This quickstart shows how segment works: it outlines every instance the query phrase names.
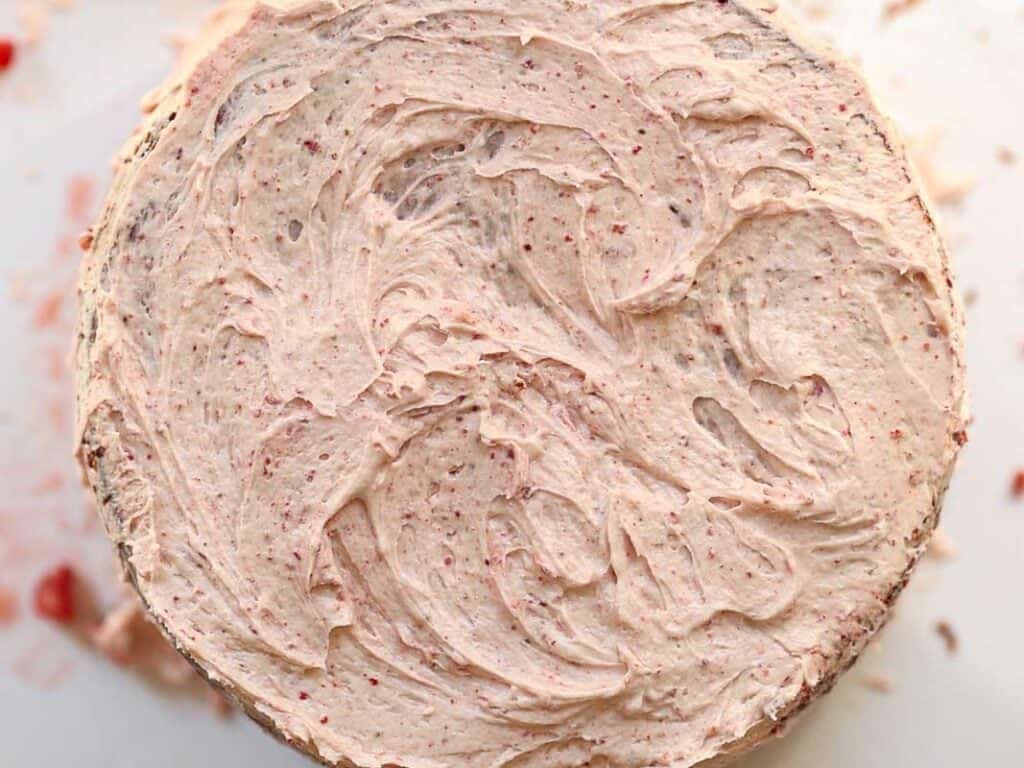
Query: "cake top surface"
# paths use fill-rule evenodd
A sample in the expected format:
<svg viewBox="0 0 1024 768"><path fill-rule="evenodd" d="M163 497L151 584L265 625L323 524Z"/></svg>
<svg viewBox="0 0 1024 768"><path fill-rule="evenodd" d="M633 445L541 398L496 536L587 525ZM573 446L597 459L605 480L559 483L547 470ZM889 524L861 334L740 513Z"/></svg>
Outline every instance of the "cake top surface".
<svg viewBox="0 0 1024 768"><path fill-rule="evenodd" d="M149 609L185 653L274 728L327 762L438 768L453 766L693 765L755 740L843 669L882 620L928 536L963 432L962 325L943 248L893 136L853 70L757 4L703 0L672 2L408 2L237 4L154 99L146 127L128 149L83 270L79 377L80 452L109 528Z"/></svg>

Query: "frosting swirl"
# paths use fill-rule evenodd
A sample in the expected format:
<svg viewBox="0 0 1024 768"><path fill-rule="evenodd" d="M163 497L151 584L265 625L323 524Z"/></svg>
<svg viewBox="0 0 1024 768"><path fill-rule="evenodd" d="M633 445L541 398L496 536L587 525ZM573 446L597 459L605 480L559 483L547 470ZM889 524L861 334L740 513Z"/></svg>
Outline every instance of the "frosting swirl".
<svg viewBox="0 0 1024 768"><path fill-rule="evenodd" d="M756 741L844 668L883 619L931 529L964 427L961 323L942 246L892 137L855 73L756 4L694 0L673 3L407 0L396 2L231 4L182 68L153 98L144 133L128 147L83 273L79 369L81 456L110 530L149 609L184 652L276 729L330 763L418 766L692 765Z"/></svg>

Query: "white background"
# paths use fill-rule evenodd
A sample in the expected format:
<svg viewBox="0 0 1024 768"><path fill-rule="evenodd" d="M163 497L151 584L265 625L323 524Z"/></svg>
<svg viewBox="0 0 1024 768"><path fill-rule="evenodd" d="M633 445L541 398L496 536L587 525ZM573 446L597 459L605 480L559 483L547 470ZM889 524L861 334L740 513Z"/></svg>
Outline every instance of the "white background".
<svg viewBox="0 0 1024 768"><path fill-rule="evenodd" d="M976 186L959 209L942 211L956 254L961 289L978 292L969 314L969 367L976 422L947 502L943 525L959 552L949 563L925 562L887 631L831 695L812 710L787 738L744 760L741 768L940 768L1021 766L1024 706L1024 505L1011 503L1008 491L1012 471L1024 467L1024 259L1024 4L1018 0L930 0L891 23L881 23L882 0L801 0L798 7L826 6L832 14L811 23L862 63L878 96L910 136L943 131L937 165L976 177ZM72 483L44 496L29 494L26 479L53 463L71 477L68 435L40 427L39 412L67 386L46 381L38 331L30 329L35 300L71 278L77 256L55 256L56 241L66 232L64 186L75 173L97 178L101 193L109 178L109 158L137 121L137 102L167 71L171 58L167 35L194 24L203 0L82 0L77 9L55 15L50 31L0 82L0 348L0 547L37 524L46 544L90 573L105 568L107 553ZM42 555L0 567L0 584L19 591L22 619L0 635L0 767L78 768L295 767L308 765L240 718L225 724L198 704L161 695L32 618L24 598L31 570L47 565ZM959 654L950 657L933 628L938 620L950 621L961 640ZM15 0L0 0L0 35L19 36ZM870 675L887 675L895 687L887 695L864 685ZM996 162L999 145L1023 155L1015 166ZM63 331L50 331L43 345L66 347ZM84 529L88 546L58 538ZM74 311L66 305L59 328L65 328Z"/></svg>

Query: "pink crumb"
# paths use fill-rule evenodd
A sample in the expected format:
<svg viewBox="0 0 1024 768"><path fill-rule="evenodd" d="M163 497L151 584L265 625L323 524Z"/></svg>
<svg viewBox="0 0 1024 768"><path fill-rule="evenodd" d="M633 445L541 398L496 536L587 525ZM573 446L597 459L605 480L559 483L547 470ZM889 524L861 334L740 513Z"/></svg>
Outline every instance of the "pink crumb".
<svg viewBox="0 0 1024 768"><path fill-rule="evenodd" d="M69 180L66 191L66 214L69 220L80 222L86 219L90 214L94 193L94 183L91 178L83 176L75 176Z"/></svg>
<svg viewBox="0 0 1024 768"><path fill-rule="evenodd" d="M42 329L51 327L55 325L59 319L65 298L65 291L55 291L42 299L37 306L35 312L33 321L36 328Z"/></svg>
<svg viewBox="0 0 1024 768"><path fill-rule="evenodd" d="M18 612L18 606L16 594L5 588L0 586L0 628L7 627L14 623L17 618Z"/></svg>

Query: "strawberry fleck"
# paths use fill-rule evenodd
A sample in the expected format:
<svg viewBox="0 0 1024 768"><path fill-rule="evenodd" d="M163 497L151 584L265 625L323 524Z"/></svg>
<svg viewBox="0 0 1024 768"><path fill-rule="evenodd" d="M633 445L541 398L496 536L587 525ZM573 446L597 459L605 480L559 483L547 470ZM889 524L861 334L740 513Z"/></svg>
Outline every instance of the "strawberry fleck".
<svg viewBox="0 0 1024 768"><path fill-rule="evenodd" d="M369 679L369 683L373 686L378 686L380 681L376 678L372 677L370 678Z"/></svg>
<svg viewBox="0 0 1024 768"><path fill-rule="evenodd" d="M74 621L76 613L75 609L74 590L76 578L74 572L69 565L61 565L44 575L37 585L35 592L35 611L39 617L62 624L68 624Z"/></svg>
<svg viewBox="0 0 1024 768"><path fill-rule="evenodd" d="M319 142L313 139L308 139L303 142L304 148L312 154L315 154L319 152L321 148L321 146Z"/></svg>
<svg viewBox="0 0 1024 768"><path fill-rule="evenodd" d="M308 693L306 692L300 692L299 695L299 699L303 701L308 700L310 697Z"/></svg>

